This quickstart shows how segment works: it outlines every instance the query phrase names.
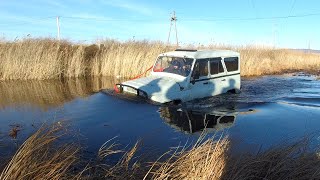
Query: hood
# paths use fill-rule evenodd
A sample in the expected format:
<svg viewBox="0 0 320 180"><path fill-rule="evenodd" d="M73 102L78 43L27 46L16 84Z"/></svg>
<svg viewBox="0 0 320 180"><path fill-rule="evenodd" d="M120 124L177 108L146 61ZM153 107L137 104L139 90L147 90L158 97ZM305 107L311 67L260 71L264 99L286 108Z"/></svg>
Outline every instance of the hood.
<svg viewBox="0 0 320 180"><path fill-rule="evenodd" d="M148 76L150 77L146 77L128 81L127 81L121 84L125 85L130 86L143 91L150 95L157 93L161 93L162 94L175 91L180 91L180 87L178 83L174 80L171 78L164 77L160 77Z"/></svg>

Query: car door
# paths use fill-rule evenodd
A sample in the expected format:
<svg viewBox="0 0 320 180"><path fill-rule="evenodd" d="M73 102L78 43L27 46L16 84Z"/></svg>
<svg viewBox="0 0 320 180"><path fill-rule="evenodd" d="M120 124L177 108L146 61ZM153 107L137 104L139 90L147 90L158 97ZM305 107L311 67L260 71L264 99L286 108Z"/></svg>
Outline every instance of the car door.
<svg viewBox="0 0 320 180"><path fill-rule="evenodd" d="M194 65L194 67L191 76L190 86L191 96L194 98L201 98L211 96L211 86L209 82L210 81L209 76L209 67L208 62L209 64L209 60L208 58L206 59L197 59Z"/></svg>
<svg viewBox="0 0 320 180"><path fill-rule="evenodd" d="M224 66L223 65L222 58L220 57L216 58L210 58L209 61L209 74L210 78L209 83L211 86L211 90L212 88L211 94L212 96L217 95L223 93L227 85L227 81L225 75L226 75L226 71Z"/></svg>

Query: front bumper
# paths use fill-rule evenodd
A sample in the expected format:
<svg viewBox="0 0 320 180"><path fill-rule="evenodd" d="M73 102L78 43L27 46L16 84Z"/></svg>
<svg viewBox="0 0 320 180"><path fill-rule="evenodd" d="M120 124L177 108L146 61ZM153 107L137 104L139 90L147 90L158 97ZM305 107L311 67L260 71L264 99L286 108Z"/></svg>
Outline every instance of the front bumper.
<svg viewBox="0 0 320 180"><path fill-rule="evenodd" d="M116 84L115 86L115 90L116 92L125 94L134 95L145 99L149 99L148 94L144 91L131 86L120 84Z"/></svg>

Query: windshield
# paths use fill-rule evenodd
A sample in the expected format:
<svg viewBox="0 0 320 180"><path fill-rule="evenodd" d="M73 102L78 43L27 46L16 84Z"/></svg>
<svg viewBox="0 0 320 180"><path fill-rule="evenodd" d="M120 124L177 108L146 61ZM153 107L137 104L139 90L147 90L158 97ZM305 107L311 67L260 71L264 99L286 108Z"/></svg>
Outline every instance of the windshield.
<svg viewBox="0 0 320 180"><path fill-rule="evenodd" d="M164 72L176 74L180 75L185 77L189 75L190 73L193 60L194 59L188 58L177 57L167 56L159 56L153 69L153 72Z"/></svg>

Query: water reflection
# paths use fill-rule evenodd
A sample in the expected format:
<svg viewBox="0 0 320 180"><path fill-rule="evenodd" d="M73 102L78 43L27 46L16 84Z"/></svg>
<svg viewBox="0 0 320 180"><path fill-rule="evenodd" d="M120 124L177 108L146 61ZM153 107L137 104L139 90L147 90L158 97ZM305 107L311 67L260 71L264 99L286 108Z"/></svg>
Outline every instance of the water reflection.
<svg viewBox="0 0 320 180"><path fill-rule="evenodd" d="M180 131L188 133L193 133L197 132L202 131L206 128L206 131L218 131L227 128L231 127L234 123L236 119L238 112L232 110L226 109L222 110L222 109L213 110L203 109L194 110L176 107L160 107L159 111L160 113L160 117L168 124L172 127Z"/></svg>
<svg viewBox="0 0 320 180"><path fill-rule="evenodd" d="M56 80L32 81L33 80L25 81L4 81L0 82L0 107L1 109L12 106L25 105L29 105L37 107L42 109L46 109L63 105L63 104L72 100L77 97L86 97L102 89L108 88L112 88L116 80L111 78L106 77L104 78L88 78L78 79Z"/></svg>

